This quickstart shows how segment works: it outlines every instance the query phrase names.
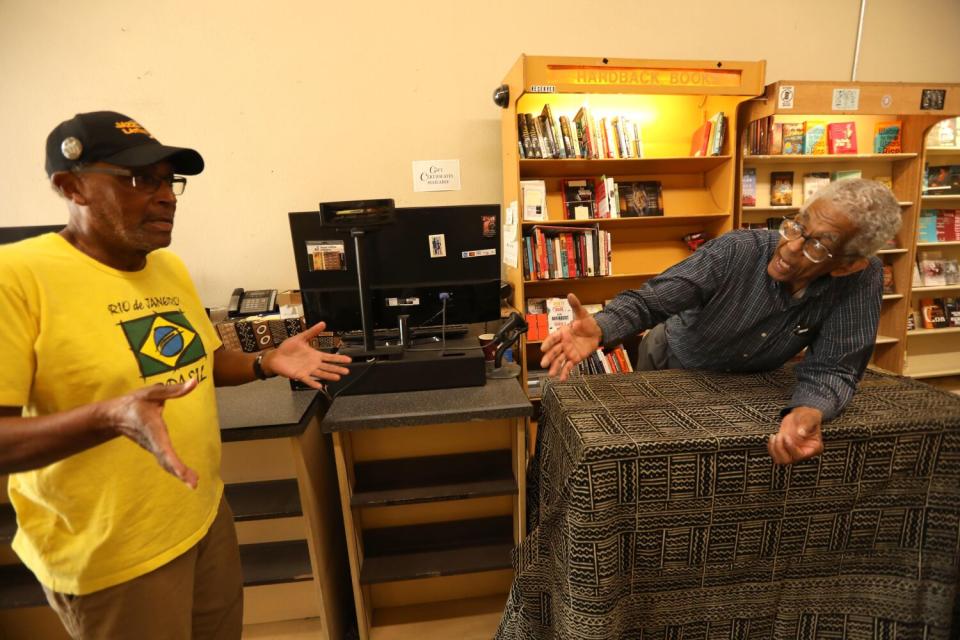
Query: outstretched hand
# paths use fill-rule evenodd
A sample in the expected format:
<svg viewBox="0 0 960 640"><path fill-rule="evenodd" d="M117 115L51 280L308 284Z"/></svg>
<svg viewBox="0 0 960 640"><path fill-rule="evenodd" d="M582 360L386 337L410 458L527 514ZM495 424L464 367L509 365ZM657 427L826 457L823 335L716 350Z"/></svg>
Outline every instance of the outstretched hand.
<svg viewBox="0 0 960 640"><path fill-rule="evenodd" d="M795 408L782 419L778 433L771 435L768 441L768 451L776 464L786 464L795 463L820 454L823 450L823 445L821 432L822 412L816 408L801 406Z"/></svg>
<svg viewBox="0 0 960 640"><path fill-rule="evenodd" d="M137 390L104 403L103 407L105 422L113 432L128 438L150 453L154 455L161 467L195 490L198 482L198 474L183 463L173 448L162 413L166 401L184 396L191 392L198 384L197 378L185 382L171 385L157 384Z"/></svg>
<svg viewBox="0 0 960 640"><path fill-rule="evenodd" d="M585 310L575 295L571 293L566 297L573 311L573 323L564 326L547 336L541 346L542 353L541 366L549 369L548 375L552 377L559 375L561 381L566 380L576 365L599 348L602 336L602 332L594 317Z"/></svg>
<svg viewBox="0 0 960 640"><path fill-rule="evenodd" d="M310 345L310 341L324 331L326 327L325 322L319 322L303 332L284 340L277 349L264 358L263 365L265 372L271 373L298 380L315 389L321 389L322 385L315 378L336 382L343 375L348 375L351 370L339 365L350 363L352 359L348 356L328 353L316 350Z"/></svg>

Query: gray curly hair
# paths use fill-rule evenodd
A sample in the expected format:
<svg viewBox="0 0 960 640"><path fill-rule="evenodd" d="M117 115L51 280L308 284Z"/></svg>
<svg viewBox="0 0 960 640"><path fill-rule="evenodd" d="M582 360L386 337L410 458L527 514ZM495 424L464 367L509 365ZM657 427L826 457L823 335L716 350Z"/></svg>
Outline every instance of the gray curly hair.
<svg viewBox="0 0 960 640"><path fill-rule="evenodd" d="M822 200L828 201L834 209L846 215L850 221L857 226L857 232L844 247L847 253L865 257L873 255L880 249L899 231L901 224L901 207L890 189L877 181L865 179L843 179L832 182L820 190L809 200L802 205L800 212L805 212L807 208L815 202Z"/></svg>

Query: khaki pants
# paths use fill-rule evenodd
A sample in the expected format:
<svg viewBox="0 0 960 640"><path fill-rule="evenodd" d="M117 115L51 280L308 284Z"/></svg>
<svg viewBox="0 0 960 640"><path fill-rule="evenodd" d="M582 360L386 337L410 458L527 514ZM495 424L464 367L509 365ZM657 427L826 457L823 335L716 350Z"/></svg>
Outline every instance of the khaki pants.
<svg viewBox="0 0 960 640"><path fill-rule="evenodd" d="M129 639L134 640L235 640L241 638L243 599L239 549L231 511L226 501L222 499L214 523L198 544L171 562L145 575L115 586L83 596L64 594L44 588L49 603L59 616L69 634L77 640Z"/></svg>

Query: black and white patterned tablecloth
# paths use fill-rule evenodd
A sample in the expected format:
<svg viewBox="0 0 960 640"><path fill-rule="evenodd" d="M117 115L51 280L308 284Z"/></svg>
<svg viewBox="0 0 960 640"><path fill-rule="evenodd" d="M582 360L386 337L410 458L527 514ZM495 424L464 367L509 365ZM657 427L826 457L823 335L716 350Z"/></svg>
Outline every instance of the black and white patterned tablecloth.
<svg viewBox="0 0 960 640"><path fill-rule="evenodd" d="M773 466L766 449L766 437L774 432L795 380L790 367L765 374L739 375L697 371L666 371L583 377L545 387L536 454L528 470L528 536L514 552L515 578L496 637L500 640L564 639L823 638L947 638L953 625L960 550L960 398L909 379L868 372L849 408L824 428L825 452L818 458L790 466Z"/></svg>

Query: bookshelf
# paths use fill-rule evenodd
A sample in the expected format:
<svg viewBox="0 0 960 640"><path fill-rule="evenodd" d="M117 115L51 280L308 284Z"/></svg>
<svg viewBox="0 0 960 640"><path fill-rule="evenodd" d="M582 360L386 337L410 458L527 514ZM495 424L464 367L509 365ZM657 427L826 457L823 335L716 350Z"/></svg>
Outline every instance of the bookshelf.
<svg viewBox="0 0 960 640"><path fill-rule="evenodd" d="M682 237L701 231L713 238L733 228L737 175L736 148L732 132L737 130L738 105L762 92L765 62L662 60L532 56L522 55L507 74L500 89L502 112L501 124L504 204L517 203L517 225L506 225L504 233L518 242L518 263L505 266L505 277L514 287L513 305L525 314L529 298L561 297L573 291L584 304L600 304L624 290L634 288L691 254ZM557 120L564 115L571 124L581 107L588 108L593 122L625 118L639 126L642 153L613 153L619 157L581 158L524 158L524 141L517 114L541 114L547 104ZM579 229L588 227L609 233L611 268L608 275L536 279L523 275L524 239L537 224ZM658 181L662 189L663 215L572 220L565 219L564 180L584 178L594 180L603 176L622 182ZM727 116L725 140L714 155L690 157L694 132L719 111ZM525 180L543 180L546 190L547 219L541 222L524 221L521 182ZM520 353L522 384L527 388L528 372L539 368L541 340L524 340Z"/></svg>
<svg viewBox="0 0 960 640"><path fill-rule="evenodd" d="M935 167L955 167L955 173L960 174L960 139L957 135L958 118L951 116L935 123L924 138L924 179L922 185L915 257L923 270L924 258L937 257L949 261L960 261L960 223L955 221L956 213L960 211L960 185L956 184L950 189L938 189L929 176L939 173ZM916 328L907 332L907 341L905 374L928 380L960 375L960 327L923 328L921 309L923 300L960 301L960 283L948 282L941 285L912 285L910 304L916 315ZM931 233L932 229L924 229L924 214L936 217L936 234ZM948 307L945 311L949 325L951 311ZM960 105L955 104L953 114L960 110ZM956 177L949 182L958 182Z"/></svg>
<svg viewBox="0 0 960 640"><path fill-rule="evenodd" d="M879 258L893 269L893 291L883 296L879 331L872 362L885 370L910 375L951 369L932 354L943 346L943 341L931 339L924 334L907 334L907 316L917 294L912 285L912 273L916 258L918 221L921 209L934 206L927 198L921 198L926 154L924 144L927 133L936 122L960 110L960 91L956 85L905 83L798 81L782 80L766 86L763 96L745 103L741 108L738 133L741 153L739 186L745 169L756 173L756 200L754 206L742 206L742 185L737 200L736 227L766 223L767 219L797 213L804 197L804 175L817 172L859 171L864 178L888 178L901 207L903 223L893 246L880 252ZM856 128L857 153L794 155L759 153L763 148L752 144L760 130L769 131L766 125L803 123L817 121L827 124L853 122ZM901 121L901 148L899 153L873 154L876 125L891 121ZM793 172L792 206L771 206L771 174L775 172ZM943 110L922 109L924 90L945 90ZM936 196L942 208L960 207L960 197ZM948 151L936 151L938 160L949 159ZM959 340L952 355L955 362L960 355Z"/></svg>

